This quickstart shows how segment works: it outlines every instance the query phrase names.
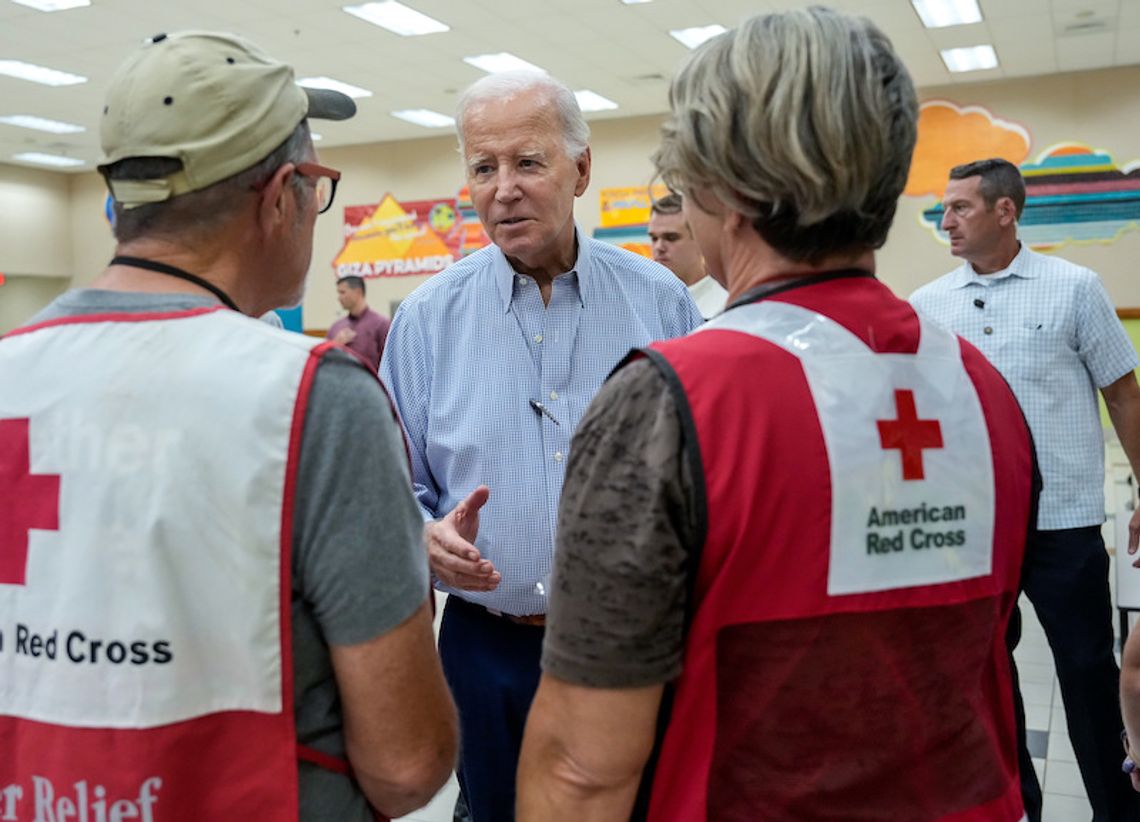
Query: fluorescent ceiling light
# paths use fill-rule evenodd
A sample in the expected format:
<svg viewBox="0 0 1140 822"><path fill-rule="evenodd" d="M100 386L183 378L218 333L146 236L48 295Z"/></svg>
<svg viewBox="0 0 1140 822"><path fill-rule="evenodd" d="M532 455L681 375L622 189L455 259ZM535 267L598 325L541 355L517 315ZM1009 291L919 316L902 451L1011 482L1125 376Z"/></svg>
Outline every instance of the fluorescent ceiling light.
<svg viewBox="0 0 1140 822"><path fill-rule="evenodd" d="M586 89L573 92L580 108L583 112L610 110L619 108L617 103L590 90Z"/></svg>
<svg viewBox="0 0 1140 822"><path fill-rule="evenodd" d="M412 109L391 112L392 116L414 124L430 128L438 128L455 126L455 120L450 116L426 109Z"/></svg>
<svg viewBox="0 0 1140 822"><path fill-rule="evenodd" d="M318 141L323 140L323 135L314 132L310 132L310 137L314 142Z"/></svg>
<svg viewBox="0 0 1140 822"><path fill-rule="evenodd" d="M912 5L926 28L935 28L976 23L983 21L982 15L976 0L911 0Z"/></svg>
<svg viewBox="0 0 1140 822"><path fill-rule="evenodd" d="M12 1L44 12L53 12L88 6L91 4L90 0L14 0Z"/></svg>
<svg viewBox="0 0 1140 822"><path fill-rule="evenodd" d="M948 70L952 72L966 72L998 67L998 58L992 46L988 45L979 46L941 50L941 56Z"/></svg>
<svg viewBox="0 0 1140 822"><path fill-rule="evenodd" d="M353 98L370 97L374 92L328 77L320 76L297 79L297 84L303 87L317 89L327 89L341 92Z"/></svg>
<svg viewBox="0 0 1140 822"><path fill-rule="evenodd" d="M0 60L0 74L52 86L64 86L78 84L87 82L87 78L61 71L16 60Z"/></svg>
<svg viewBox="0 0 1140 822"><path fill-rule="evenodd" d="M84 161L75 158L36 152L26 152L12 156L17 160L48 166L59 167L71 167L84 165Z"/></svg>
<svg viewBox="0 0 1140 822"><path fill-rule="evenodd" d="M648 3L653 1L651 0L622 0L623 3L628 5L637 4L643 4Z"/></svg>
<svg viewBox="0 0 1140 822"><path fill-rule="evenodd" d="M9 115L0 117L0 123L57 134L76 133L87 131L85 127L79 125L42 118L32 115Z"/></svg>
<svg viewBox="0 0 1140 822"><path fill-rule="evenodd" d="M463 61L488 73L496 73L519 70L546 73L544 69L534 65L508 52L492 53L463 58Z"/></svg>
<svg viewBox="0 0 1140 822"><path fill-rule="evenodd" d="M448 31L450 27L440 21L419 12L394 0L385 0L381 2L371 2L360 5L342 7L344 11L361 19L402 36L415 36Z"/></svg>

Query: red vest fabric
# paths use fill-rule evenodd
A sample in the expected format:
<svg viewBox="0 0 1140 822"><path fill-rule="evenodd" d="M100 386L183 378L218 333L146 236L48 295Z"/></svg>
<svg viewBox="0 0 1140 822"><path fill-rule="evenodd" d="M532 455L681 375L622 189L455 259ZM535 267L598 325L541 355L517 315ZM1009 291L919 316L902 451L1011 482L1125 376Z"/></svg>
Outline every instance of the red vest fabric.
<svg viewBox="0 0 1140 822"><path fill-rule="evenodd" d="M10 492L8 506L0 499L0 748L0 818L81 822L137 820L296 820L298 815L298 754L294 724L290 564L294 495L306 403L320 357L331 345L280 331L232 312L207 309L156 315L133 314L68 318L13 332L0 343L0 484Z"/></svg>
<svg viewBox="0 0 1140 822"><path fill-rule="evenodd" d="M683 666L650 792L649 820L795 822L838 820L909 822L1022 819L1005 629L1016 597L1034 490L1032 442L1018 405L1002 378L972 346L925 321L871 276L842 276L799 285L731 310L688 337L656 344L647 352L674 384L690 434L689 451L706 505L707 535L700 555Z"/></svg>

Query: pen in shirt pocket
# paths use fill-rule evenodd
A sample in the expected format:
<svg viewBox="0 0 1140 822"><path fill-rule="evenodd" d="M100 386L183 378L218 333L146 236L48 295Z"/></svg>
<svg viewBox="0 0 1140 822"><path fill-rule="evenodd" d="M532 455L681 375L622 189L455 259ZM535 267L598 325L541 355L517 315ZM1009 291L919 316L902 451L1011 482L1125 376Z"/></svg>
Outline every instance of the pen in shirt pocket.
<svg viewBox="0 0 1140 822"><path fill-rule="evenodd" d="M560 425L559 421L555 417L549 409L542 403L533 399L529 399L528 402L532 408L540 417L545 416L549 419L556 425Z"/></svg>

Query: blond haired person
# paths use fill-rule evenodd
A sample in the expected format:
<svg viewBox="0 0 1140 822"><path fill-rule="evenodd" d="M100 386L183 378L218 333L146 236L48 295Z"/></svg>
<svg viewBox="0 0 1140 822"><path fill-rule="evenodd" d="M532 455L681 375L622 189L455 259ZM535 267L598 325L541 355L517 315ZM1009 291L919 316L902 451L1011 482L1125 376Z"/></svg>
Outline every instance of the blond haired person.
<svg viewBox="0 0 1140 822"><path fill-rule="evenodd" d="M915 139L917 105L911 81L885 36L866 20L815 7L754 17L696 50L672 82L671 111L655 161L666 182L684 193L685 213L711 274L729 291L729 309L690 336L645 348L598 392L575 437L561 508L541 683L528 721L519 773L520 817L525 820L823 820L1018 820L1022 818L1005 630L1013 606L1033 495L1031 442L1015 400L997 372L969 345L925 322L875 278L874 251L884 243L905 180Z"/></svg>

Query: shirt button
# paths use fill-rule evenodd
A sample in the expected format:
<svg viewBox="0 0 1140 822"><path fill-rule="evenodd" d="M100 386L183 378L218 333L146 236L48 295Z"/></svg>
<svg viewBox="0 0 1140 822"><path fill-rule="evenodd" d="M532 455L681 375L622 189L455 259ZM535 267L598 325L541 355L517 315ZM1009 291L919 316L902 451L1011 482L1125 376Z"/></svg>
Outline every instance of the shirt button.
<svg viewBox="0 0 1140 822"><path fill-rule="evenodd" d="M525 285L527 281L526 277L522 275L518 275L517 279L519 283Z"/></svg>
<svg viewBox="0 0 1140 822"><path fill-rule="evenodd" d="M989 326L987 326L982 330L984 330L984 334L989 335L993 334L993 328Z"/></svg>
<svg viewBox="0 0 1140 822"><path fill-rule="evenodd" d="M537 343L541 344L543 341L543 335L541 334L536 334L534 337L534 341Z"/></svg>
<svg viewBox="0 0 1140 822"><path fill-rule="evenodd" d="M563 458L563 455L561 451L558 451L553 454L553 459L557 462L561 462Z"/></svg>
<svg viewBox="0 0 1140 822"><path fill-rule="evenodd" d="M558 400L559 396L557 392L552 390L549 394L549 399L553 401L554 401Z"/></svg>

